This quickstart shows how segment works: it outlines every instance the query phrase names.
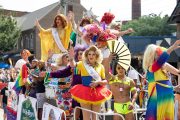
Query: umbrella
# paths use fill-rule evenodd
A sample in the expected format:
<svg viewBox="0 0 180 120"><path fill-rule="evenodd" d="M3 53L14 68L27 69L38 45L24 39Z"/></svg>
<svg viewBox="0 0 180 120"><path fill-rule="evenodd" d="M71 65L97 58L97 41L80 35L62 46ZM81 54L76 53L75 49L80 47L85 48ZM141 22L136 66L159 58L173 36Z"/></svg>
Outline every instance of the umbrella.
<svg viewBox="0 0 180 120"><path fill-rule="evenodd" d="M125 44L119 41L112 39L114 40L109 40L107 41L108 47L110 51L110 52L115 53L116 57L116 58L112 60L116 60L114 61L119 64L127 71L130 65L131 61L131 54L129 50Z"/></svg>

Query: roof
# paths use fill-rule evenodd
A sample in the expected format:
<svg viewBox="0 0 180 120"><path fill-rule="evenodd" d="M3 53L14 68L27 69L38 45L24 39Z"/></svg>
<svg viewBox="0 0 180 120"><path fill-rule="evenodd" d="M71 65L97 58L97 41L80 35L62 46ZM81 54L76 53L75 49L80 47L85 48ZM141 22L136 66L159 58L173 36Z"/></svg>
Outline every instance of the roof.
<svg viewBox="0 0 180 120"><path fill-rule="evenodd" d="M4 15L6 15L16 17L20 17L28 13L29 12L23 11L10 10L6 9L1 9L1 13Z"/></svg>
<svg viewBox="0 0 180 120"><path fill-rule="evenodd" d="M36 19L40 19L44 17L46 15L52 10L59 5L59 2L57 2L52 4L48 6L47 6L35 11L25 15L21 17L16 17L15 19L17 20L17 24L21 29L23 31L33 28L35 25L35 23Z"/></svg>
<svg viewBox="0 0 180 120"><path fill-rule="evenodd" d="M180 0L178 0L177 3L177 4L172 13L170 17L167 22L170 23L180 23Z"/></svg>

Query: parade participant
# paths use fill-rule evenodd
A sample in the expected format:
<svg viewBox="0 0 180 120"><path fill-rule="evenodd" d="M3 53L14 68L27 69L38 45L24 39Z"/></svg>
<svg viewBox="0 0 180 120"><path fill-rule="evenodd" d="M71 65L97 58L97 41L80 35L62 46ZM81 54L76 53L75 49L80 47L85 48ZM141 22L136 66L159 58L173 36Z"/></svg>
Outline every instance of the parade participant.
<svg viewBox="0 0 180 120"><path fill-rule="evenodd" d="M82 36L85 32L86 31L84 27L85 26L89 24L91 24L91 19L87 17L83 17L85 18L82 18L80 22L78 23L76 28L71 34L71 39L73 42L73 46L75 46L79 44L82 45L86 45L86 43L83 39Z"/></svg>
<svg viewBox="0 0 180 120"><path fill-rule="evenodd" d="M82 39L87 43L84 45L88 46L93 45L96 41L97 37L98 39L98 34L100 33L101 29L99 25L95 23L91 24L89 24L84 27L85 31L82 36Z"/></svg>
<svg viewBox="0 0 180 120"><path fill-rule="evenodd" d="M109 27L109 26L115 17L114 14L113 14L109 12L105 12L101 19L100 24L100 25L103 29L104 30L108 29Z"/></svg>
<svg viewBox="0 0 180 120"><path fill-rule="evenodd" d="M76 45L75 49L74 47L75 54L74 58L76 62L82 61L82 56L83 52L86 50L86 47L82 45ZM73 73L72 73L73 75L72 79L71 86L72 87L78 84L82 84L81 76L80 75L77 71L79 70L77 69L76 67L72 69ZM76 109L76 120L78 120L79 117L81 120L83 119L81 113L82 113L80 109ZM74 107L79 106L80 108L80 103L73 99L72 100L72 108L76 108Z"/></svg>
<svg viewBox="0 0 180 120"><path fill-rule="evenodd" d="M105 79L105 73L103 65L101 64L102 58L101 52L100 51L97 47L93 46L90 46L83 54L83 60L79 62L75 63L75 62L73 59L74 55L74 51L72 47L70 50L70 63L71 67L75 67L76 66L80 75L81 75L82 83L83 84L79 84L72 87L70 91L73 98L78 101L83 108L91 110L96 112L100 112L101 104L107 100L111 98L111 91L110 91L103 86L107 84L107 81L103 79ZM90 118L90 113L86 111L83 111L83 119L85 120L88 118ZM96 117L93 113L92 115L92 120L94 120L97 118Z"/></svg>
<svg viewBox="0 0 180 120"><path fill-rule="evenodd" d="M146 118L146 120L174 120L174 97L173 88L168 76L168 72L172 73L172 74L176 75L180 74L180 71L172 66L166 62L168 59L170 55L170 53L176 49L180 48L180 40L177 40L174 44L167 49L164 48L153 44L147 46L147 47L144 53L143 63L143 67L146 73L146 77L148 81L148 93L149 97L147 105Z"/></svg>
<svg viewBox="0 0 180 120"><path fill-rule="evenodd" d="M48 53L49 49L53 49L54 54L57 54L61 52L66 52L69 46L70 40L70 35L72 30L72 26L71 22L73 18L73 13L71 12L69 12L67 18L63 14L59 14L54 18L54 22L52 28L46 30L42 28L37 19L36 24L36 25L40 32L39 37L40 35L41 43L41 60L46 61L47 61Z"/></svg>
<svg viewBox="0 0 180 120"><path fill-rule="evenodd" d="M124 35L129 34L135 31L131 28L127 28L129 29L123 31L121 30L122 24L117 22L116 23L112 23L110 26L110 33L111 33L117 36L117 38L120 42L124 43L124 41L122 37Z"/></svg>
<svg viewBox="0 0 180 120"><path fill-rule="evenodd" d="M134 81L128 77L126 76L126 72L127 72L125 68L123 68L120 64L116 64L115 67L116 73L118 74L114 75L113 76L110 72L107 76L108 81L109 79L110 88L112 92L114 99L114 112L117 113L118 113L124 116L126 120L133 120L134 118L133 112L135 101L136 103L137 93ZM119 120L118 116L114 116L114 120ZM111 56L109 60L109 64L110 63L110 59L113 57ZM132 98L131 100L130 94L132 94Z"/></svg>
<svg viewBox="0 0 180 120"><path fill-rule="evenodd" d="M82 84L81 77L78 73L77 70L78 72L77 68L72 68L69 66L66 67L66 68L59 70L55 71L51 71L49 74L49 77L52 78L63 78L67 77L71 75L73 75L72 78L71 83L71 87L77 84ZM82 59L82 54L86 48L86 47L81 45L77 45L75 48L75 57L74 57L76 62L81 61ZM79 106L81 105L76 101L73 98L72 100L72 108L76 108L74 107ZM82 119L80 115L80 111L81 110L77 109L76 114L76 120L80 117ZM45 75L45 73L42 72L41 75L43 78Z"/></svg>

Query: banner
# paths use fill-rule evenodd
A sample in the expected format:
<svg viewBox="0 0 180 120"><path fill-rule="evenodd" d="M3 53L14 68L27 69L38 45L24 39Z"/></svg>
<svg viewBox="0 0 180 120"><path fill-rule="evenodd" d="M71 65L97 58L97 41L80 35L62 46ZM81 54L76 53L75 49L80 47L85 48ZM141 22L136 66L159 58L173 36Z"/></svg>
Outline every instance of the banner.
<svg viewBox="0 0 180 120"><path fill-rule="evenodd" d="M9 82L8 85L8 89L5 93L8 98L7 101L7 106L15 111L17 111L17 107L18 99L16 92L12 89L15 83L16 82Z"/></svg>
<svg viewBox="0 0 180 120"><path fill-rule="evenodd" d="M20 95L19 96L18 110L17 113L17 120L38 120L37 117L37 107L36 109L37 100L35 98L29 97L29 96L25 98L26 97L22 94Z"/></svg>
<svg viewBox="0 0 180 120"><path fill-rule="evenodd" d="M42 120L50 120L48 119L55 120L61 120L61 117L64 112L64 116L65 114L64 110L63 110L59 108L54 106L47 103L44 103L43 108Z"/></svg>

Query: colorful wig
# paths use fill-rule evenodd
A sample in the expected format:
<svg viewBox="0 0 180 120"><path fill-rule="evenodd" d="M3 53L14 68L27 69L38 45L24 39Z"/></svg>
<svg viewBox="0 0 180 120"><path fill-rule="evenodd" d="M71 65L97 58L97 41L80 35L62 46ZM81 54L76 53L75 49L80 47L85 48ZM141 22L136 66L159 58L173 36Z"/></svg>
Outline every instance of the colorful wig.
<svg viewBox="0 0 180 120"><path fill-rule="evenodd" d="M113 14L109 12L105 12L102 18L101 19L101 23L105 22L108 26L109 25L115 17L114 14Z"/></svg>
<svg viewBox="0 0 180 120"><path fill-rule="evenodd" d="M75 57L74 57L76 62L78 62L78 52L81 51L85 51L86 50L86 46L80 45L76 45L74 49L75 53Z"/></svg>
<svg viewBox="0 0 180 120"><path fill-rule="evenodd" d="M84 34L84 39L86 40L90 40L97 39L97 35L100 33L101 29L97 24L90 24L88 25L87 25L84 27L86 32Z"/></svg>

